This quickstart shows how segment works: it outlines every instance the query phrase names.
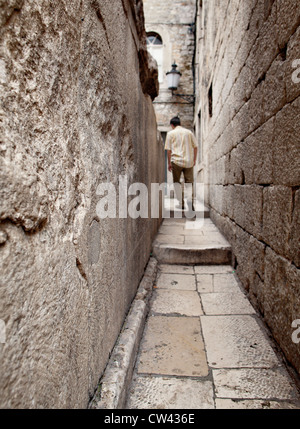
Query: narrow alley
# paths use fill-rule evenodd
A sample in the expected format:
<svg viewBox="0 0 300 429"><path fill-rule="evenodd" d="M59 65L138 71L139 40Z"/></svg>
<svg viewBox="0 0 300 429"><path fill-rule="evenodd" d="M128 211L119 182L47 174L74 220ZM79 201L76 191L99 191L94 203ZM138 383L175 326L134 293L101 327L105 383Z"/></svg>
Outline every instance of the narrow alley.
<svg viewBox="0 0 300 429"><path fill-rule="evenodd" d="M173 200L165 199L165 206L172 209L172 217L164 220L153 245L153 254L158 263L156 274L147 286L149 303L147 307L145 320L141 321L140 313L133 311L131 323L125 324L117 345L116 353L112 354L111 361L102 380L101 389L93 400L91 409L152 409L156 410L173 409L189 410L214 409L300 409L300 399L299 382L296 375L288 366L280 350L259 314L252 306L231 265L231 246L208 216L207 208L201 203L196 208L202 217L190 220L184 217L176 219ZM128 343L128 329L134 337L135 347L126 350L123 346ZM139 289L137 298L147 301L145 297ZM131 329L139 323L141 331Z"/></svg>
<svg viewBox="0 0 300 429"><path fill-rule="evenodd" d="M275 344L259 316L251 305L230 265L172 265L165 259L158 266L158 273L151 301L149 314L141 343L132 383L128 390L128 398L125 408L134 409L294 409L300 409L300 395L295 382L288 372ZM186 220L166 219L156 240L171 247L173 243L181 243L182 237L189 248L196 243L197 233L205 237L205 241L197 240L198 245L208 248L217 244L227 247L228 243L209 219L205 219L203 228L199 231L186 229ZM211 264L218 259L213 258L206 262ZM190 252L182 247L182 252Z"/></svg>
<svg viewBox="0 0 300 429"><path fill-rule="evenodd" d="M133 413L147 409L210 409L215 416L217 409L300 409L300 23L300 0L1 0L0 13L0 410L95 410L101 420L107 410Z"/></svg>

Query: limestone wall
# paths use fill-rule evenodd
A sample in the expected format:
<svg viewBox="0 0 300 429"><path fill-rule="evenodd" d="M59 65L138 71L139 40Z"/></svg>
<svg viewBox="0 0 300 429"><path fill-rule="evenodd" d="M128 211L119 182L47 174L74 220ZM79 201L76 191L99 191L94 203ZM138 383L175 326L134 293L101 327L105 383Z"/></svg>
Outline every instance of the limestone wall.
<svg viewBox="0 0 300 429"><path fill-rule="evenodd" d="M151 99L157 94L157 73L146 53L142 2L138 0L52 0L10 0L1 4L1 49L0 68L1 106L0 264L0 317L5 323L6 342L0 345L0 405L4 408L85 408L96 387L117 337L150 255L152 239L156 233L160 220L142 219L100 219L95 210L101 197L97 193L98 184L111 181L118 191L119 175L128 176L128 185L135 182L164 182L163 147L157 136L156 121Z"/></svg>
<svg viewBox="0 0 300 429"><path fill-rule="evenodd" d="M300 135L300 81L299 77L300 53L300 3L296 0L254 0L244 1L222 0L204 0L199 2L197 51L199 66L197 72L199 83L197 98L196 114L201 113L201 127L204 159L205 181L209 185L208 200L211 207L211 216L232 244L235 257L236 270L253 303L262 313L273 334L291 363L300 372L300 347L292 339L292 322L300 319L300 262L299 255L300 163L299 159Z"/></svg>

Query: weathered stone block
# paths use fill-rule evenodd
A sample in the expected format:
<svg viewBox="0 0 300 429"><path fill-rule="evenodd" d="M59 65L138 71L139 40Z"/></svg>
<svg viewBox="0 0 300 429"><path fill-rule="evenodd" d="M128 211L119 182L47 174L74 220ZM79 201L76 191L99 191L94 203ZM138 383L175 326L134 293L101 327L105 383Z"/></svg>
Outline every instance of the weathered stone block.
<svg viewBox="0 0 300 429"><path fill-rule="evenodd" d="M225 183L234 184L244 184L244 173L242 168L243 164L242 152L240 146L244 143L240 143L237 148L235 148L227 155L226 160L226 170Z"/></svg>
<svg viewBox="0 0 300 429"><path fill-rule="evenodd" d="M233 220L240 226L254 236L259 239L261 238L262 223L263 209L263 188L259 186L253 185L233 185L233 195L232 199L233 209Z"/></svg>
<svg viewBox="0 0 300 429"><path fill-rule="evenodd" d="M215 224L226 238L230 244L234 243L236 239L236 227L235 223L228 218L228 216L223 216L221 215L216 211L212 208L210 210L210 214L211 218Z"/></svg>
<svg viewBox="0 0 300 429"><path fill-rule="evenodd" d="M300 13L300 8L298 3L293 0L279 0L275 3L277 3L277 11L278 41L279 47L283 48L288 41L290 37L295 31L299 25Z"/></svg>
<svg viewBox="0 0 300 429"><path fill-rule="evenodd" d="M248 100L242 107L235 116L232 121L230 125L228 125L232 127L232 138L231 147L233 147L242 141L249 135L250 131L250 123L249 119L250 111L250 103ZM255 108L251 109L255 112Z"/></svg>
<svg viewBox="0 0 300 429"><path fill-rule="evenodd" d="M245 65L241 71L233 87L234 99L234 103L235 109L239 110L243 105L246 102L244 101L249 99L255 87L256 80L254 75L251 69L248 65Z"/></svg>
<svg viewBox="0 0 300 429"><path fill-rule="evenodd" d="M291 228L290 238L289 242L291 259L295 263L297 267L300 267L300 245L299 247L300 239L300 227L299 229L300 221L300 192L299 190L295 192L293 191L293 208Z"/></svg>
<svg viewBox="0 0 300 429"><path fill-rule="evenodd" d="M286 84L287 98L287 102L290 102L300 95L300 81L299 83L300 75L300 46L299 42L300 36L300 26L290 39L288 43L286 59Z"/></svg>
<svg viewBox="0 0 300 429"><path fill-rule="evenodd" d="M268 69L276 56L278 52L278 30L276 20L277 14L276 8L274 4L266 21L265 20L265 4L263 4L263 8L260 13L260 20L261 26L259 29L259 34L248 58L247 63L252 71L252 76L256 76L256 81L258 82Z"/></svg>
<svg viewBox="0 0 300 429"><path fill-rule="evenodd" d="M248 103L248 112L249 130L249 134L255 130L262 125L265 121L265 117L264 106L263 102L264 98L263 99L264 90L263 90L265 82L261 82L253 91L251 94L251 97Z"/></svg>
<svg viewBox="0 0 300 429"><path fill-rule="evenodd" d="M235 218L234 217L234 208L235 190L235 186L233 185L228 185L226 188L226 194L225 198L226 198L225 204L226 210L226 216L227 216L231 219Z"/></svg>
<svg viewBox="0 0 300 429"><path fill-rule="evenodd" d="M240 157L241 161L240 166L242 170L246 184L271 184L273 180L273 159L272 152L273 154L274 126L274 119L272 118L260 127L238 146L239 151L241 152Z"/></svg>
<svg viewBox="0 0 300 429"><path fill-rule="evenodd" d="M263 103L264 113L266 120L272 116L280 110L286 103L286 82L287 78L286 74L287 64L283 59L281 55L279 55L272 64L268 71L267 71L263 87Z"/></svg>
<svg viewBox="0 0 300 429"><path fill-rule="evenodd" d="M47 189L40 183L36 174L31 174L26 173L19 168L16 169L16 165L10 162L5 162L1 159L0 188L0 221L10 221L23 227L25 231L32 232L42 229L48 220L49 210L49 201L47 197Z"/></svg>
<svg viewBox="0 0 300 429"><path fill-rule="evenodd" d="M226 195L226 187L219 185L215 186L211 186L210 191L210 197L211 195L210 203L211 207L213 207L219 214L223 215L227 213L226 206L227 202Z"/></svg>
<svg viewBox="0 0 300 429"><path fill-rule="evenodd" d="M293 197L291 188L280 186L271 186L264 189L263 196L263 240L268 244L279 254L288 258L290 254L289 245L289 240L291 228L293 205Z"/></svg>
<svg viewBox="0 0 300 429"><path fill-rule="evenodd" d="M273 176L274 184L277 184L291 186L299 186L300 182L299 172L300 170L300 159L299 155L300 141L300 96L293 103L286 106L276 115L275 120L274 138L273 157Z"/></svg>
<svg viewBox="0 0 300 429"><path fill-rule="evenodd" d="M299 291L300 277L300 270L298 269L285 259L279 256L269 248L267 248L265 262L265 279L262 294L264 298L264 311L265 319L278 343L280 344L288 359L300 373L300 352L299 345L293 342L292 335L295 329L292 328L292 321L299 319L300 297Z"/></svg>
<svg viewBox="0 0 300 429"><path fill-rule="evenodd" d="M264 276L264 263L265 245L256 239L241 228L236 225L236 238L234 243L232 243L234 253L237 260L237 273L244 286L251 294L256 296L258 292L256 285L258 278L263 282Z"/></svg>

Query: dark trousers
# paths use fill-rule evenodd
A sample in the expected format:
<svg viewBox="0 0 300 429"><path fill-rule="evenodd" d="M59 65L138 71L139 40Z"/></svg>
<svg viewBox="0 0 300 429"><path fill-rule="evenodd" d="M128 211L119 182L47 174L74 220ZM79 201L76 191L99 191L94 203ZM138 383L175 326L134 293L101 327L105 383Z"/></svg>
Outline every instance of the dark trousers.
<svg viewBox="0 0 300 429"><path fill-rule="evenodd" d="M173 181L175 186L175 190L176 198L178 199L179 203L183 205L184 203L184 190L185 189L178 185L180 185L180 179L182 172L184 176L184 180L185 184L191 184L192 188L192 193L191 197L193 202L194 196L194 171L193 167L189 168L184 168L172 163L172 167Z"/></svg>

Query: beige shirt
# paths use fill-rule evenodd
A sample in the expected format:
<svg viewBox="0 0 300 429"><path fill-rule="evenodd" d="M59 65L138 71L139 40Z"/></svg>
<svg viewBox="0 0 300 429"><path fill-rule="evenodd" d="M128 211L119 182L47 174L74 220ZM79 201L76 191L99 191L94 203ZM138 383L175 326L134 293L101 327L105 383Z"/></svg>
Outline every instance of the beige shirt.
<svg viewBox="0 0 300 429"><path fill-rule="evenodd" d="M189 168L193 167L194 163L194 148L198 147L195 137L193 133L187 129L180 126L177 126L175 129L167 133L167 136L165 146L165 150L170 150L172 154L171 155L171 162L181 167L185 168Z"/></svg>

